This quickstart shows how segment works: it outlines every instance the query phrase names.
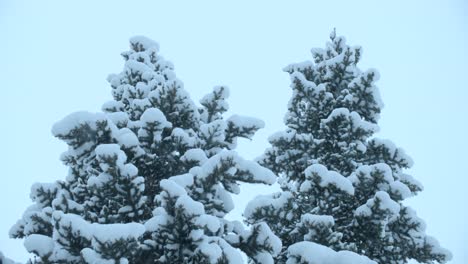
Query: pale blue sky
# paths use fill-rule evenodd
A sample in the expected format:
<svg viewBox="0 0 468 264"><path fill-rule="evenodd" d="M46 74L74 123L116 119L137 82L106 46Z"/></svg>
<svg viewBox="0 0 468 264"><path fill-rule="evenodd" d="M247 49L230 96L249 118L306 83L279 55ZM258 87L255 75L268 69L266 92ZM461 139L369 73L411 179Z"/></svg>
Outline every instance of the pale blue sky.
<svg viewBox="0 0 468 264"><path fill-rule="evenodd" d="M464 1L262 1L202 1L87 1L24 1L2 0L0 4L0 103L2 149L0 156L2 187L0 194L0 251L22 262L27 258L21 242L8 239L8 231L29 204L29 188L33 182L61 179L67 174L58 157L67 147L51 136L50 129L53 123L71 112L79 110L98 111L103 103L110 99L110 88L105 79L108 74L120 72L123 63L119 53L127 49L129 36L143 34L159 42L162 55L175 64L176 72L196 102L215 85L226 84L231 88L230 106L233 112L262 118L268 125L250 142L242 142L239 152L250 159L258 156L267 145L266 136L282 128L282 120L290 94L288 74L281 71L287 64L310 59L310 48L324 45L333 26L352 43L364 46L361 68L376 67L382 75L379 84L385 107L381 116L379 136L390 139L407 151L415 161L415 165L409 172L425 184L425 191L409 202L428 225L428 232L454 253L453 263L462 264L468 262L468 197L467 193L468 131L468 4ZM238 199L242 205L257 189L249 189L248 194Z"/></svg>

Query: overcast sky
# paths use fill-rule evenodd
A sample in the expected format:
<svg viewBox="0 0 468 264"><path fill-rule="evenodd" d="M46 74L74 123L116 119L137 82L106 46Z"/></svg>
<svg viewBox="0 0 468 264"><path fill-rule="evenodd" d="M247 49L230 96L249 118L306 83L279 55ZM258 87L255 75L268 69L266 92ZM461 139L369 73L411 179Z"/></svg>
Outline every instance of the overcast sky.
<svg viewBox="0 0 468 264"><path fill-rule="evenodd" d="M242 142L238 152L249 158L257 157L268 145L266 137L283 127L282 121L290 95L289 78L281 69L288 64L311 59L310 48L324 46L333 27L353 45L361 45L364 51L360 69L377 68L382 78L378 83L385 106L381 116L379 136L390 139L412 156L416 165L408 172L424 184L426 190L408 202L427 223L427 231L454 253L453 263L462 264L468 262L468 175L467 171L468 129L468 3L462 0L415 1L284 1L280 4L273 1L203 1L88 1L24 1L0 0L0 99L1 127L0 176L2 180L0 195L0 251L19 261L26 261L27 255L21 241L8 239L8 231L30 203L29 190L33 182L48 182L65 178L66 169L59 160L60 153L66 150L65 144L52 137L50 130L53 123L76 110L99 111L102 104L111 98L110 88L105 79L109 73L117 73L123 68L123 61L119 54L128 48L128 38L134 35L145 35L159 42L162 55L174 63L177 74L196 102L215 85L224 84L231 88L230 112L258 117L266 121L266 127L250 142ZM258 192L251 187L238 201L241 205Z"/></svg>

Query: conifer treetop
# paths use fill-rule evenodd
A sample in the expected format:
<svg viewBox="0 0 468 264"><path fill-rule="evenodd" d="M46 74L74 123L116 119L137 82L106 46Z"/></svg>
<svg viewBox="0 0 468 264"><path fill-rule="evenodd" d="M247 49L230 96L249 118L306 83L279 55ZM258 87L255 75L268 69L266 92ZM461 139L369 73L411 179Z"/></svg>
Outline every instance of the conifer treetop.
<svg viewBox="0 0 468 264"><path fill-rule="evenodd" d="M281 239L283 244L282 252L277 256L276 261L295 263L316 263L305 261L298 250L302 248L317 248L313 243L322 245L333 251L351 251L377 262L396 264L407 263L412 259L422 263L445 263L451 259L451 253L439 245L436 240L425 234L425 223L415 214L414 210L404 204L404 200L415 195L423 189L422 184L404 171L413 165L412 159L401 149L389 140L377 138L373 135L379 130L377 123L383 106L377 85L379 74L376 69L362 70L357 66L362 56L362 47L348 45L345 38L337 35L334 29L325 48L312 48L312 61L290 64L284 70L290 74L292 94L284 121L288 129L273 134L269 139L271 145L257 161L279 175L282 192L256 198L248 204L245 213L248 223L266 222Z"/></svg>
<svg viewBox="0 0 468 264"><path fill-rule="evenodd" d="M236 115L225 118L229 89L225 86L217 86L196 105L174 72L174 66L159 55L159 44L147 38L138 36L130 39L130 50L122 53L125 62L122 72L108 76L113 99L103 104L102 113L76 112L65 117L53 126L52 133L68 145L68 150L61 155L61 160L70 169L66 178L53 183L35 183L30 191L33 204L10 230L10 237L25 239L26 249L34 255L32 263L106 263L110 264L137 263L242 263L241 249L254 263L273 263L273 257L280 252L281 242L264 223L256 223L249 229L238 222L223 219L234 207L230 194L239 194L239 182L272 184L276 178L272 172L254 162L245 160L234 151L238 137L250 139L264 124L258 119Z"/></svg>

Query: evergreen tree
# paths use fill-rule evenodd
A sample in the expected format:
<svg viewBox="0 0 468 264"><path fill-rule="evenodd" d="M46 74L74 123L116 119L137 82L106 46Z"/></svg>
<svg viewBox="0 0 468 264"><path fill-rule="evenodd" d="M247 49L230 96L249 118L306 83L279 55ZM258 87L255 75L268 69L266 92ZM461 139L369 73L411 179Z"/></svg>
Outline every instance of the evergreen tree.
<svg viewBox="0 0 468 264"><path fill-rule="evenodd" d="M338 37L333 30L325 49L312 49L313 62L308 61L287 66L284 70L290 74L293 93L285 119L287 129L272 135L269 139L271 146L258 161L279 175L282 192L254 199L244 211L248 223L267 222L272 229L282 240L283 250L276 260L280 263L323 263L319 261L293 262L297 257L297 250L312 245L303 242L320 244L335 250L349 250L368 257L378 263L407 263L411 258L422 263L445 262L451 259L450 252L440 247L435 239L425 234L425 223L402 201L422 190L421 184L403 171L411 167L412 161L401 148L397 148L392 142L373 137L378 128L377 123L380 111L383 106L375 83L380 76L376 70L361 71L357 66L362 54L361 48L347 45L344 37ZM316 246L311 246L309 251L319 250Z"/></svg>
<svg viewBox="0 0 468 264"><path fill-rule="evenodd" d="M69 170L67 179L51 183L39 183L32 185L31 196L34 204L26 210L22 218L11 228L10 235L15 238L25 238L25 248L35 256L30 262L37 263L243 263L239 250L243 250L254 263L272 263L273 257L281 250L281 243L265 223L259 223L246 230L241 223L228 221L223 217L234 207L229 193L239 193L238 182L263 183L272 184L275 180L274 174L256 163L242 159L234 151L237 138L251 138L256 131L264 126L258 119L234 115L226 119L222 116L227 110L228 89L222 85L201 99L201 107L195 104L184 89L181 81L176 78L172 64L158 54L158 44L144 37L135 37L130 40L130 51L124 52L125 66L121 73L109 76L113 100L104 104L102 113L76 112L53 125L52 133L68 145L68 150L60 157Z"/></svg>

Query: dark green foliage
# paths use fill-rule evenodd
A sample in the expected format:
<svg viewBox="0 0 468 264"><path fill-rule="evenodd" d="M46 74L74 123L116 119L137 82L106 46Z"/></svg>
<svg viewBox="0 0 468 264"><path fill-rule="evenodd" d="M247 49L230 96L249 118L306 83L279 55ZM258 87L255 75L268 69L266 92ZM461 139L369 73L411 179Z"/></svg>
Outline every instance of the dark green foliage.
<svg viewBox="0 0 468 264"><path fill-rule="evenodd" d="M451 258L449 252L439 246L436 240L426 235L420 219L402 201L422 190L422 185L402 171L412 166L412 160L391 142L373 137L378 128L377 123L382 106L378 89L375 84L379 77L376 70L361 71L357 66L362 54L362 48L348 46L344 37L338 37L333 30L325 49L312 49L313 62L294 63L284 69L291 77L292 98L289 102L285 122L288 128L270 137L271 146L259 160L261 164L279 175L283 193L258 198L249 204L246 213L249 222L266 221L283 241L283 251L276 260L281 263L286 261L288 247L302 241L316 242L337 250L345 249L354 251L380 263L406 263L411 259L426 263L447 261ZM321 165L327 168L310 174ZM314 221L309 221L305 215L313 215ZM332 217L333 221L323 222L326 217ZM295 229L293 237L288 234Z"/></svg>

